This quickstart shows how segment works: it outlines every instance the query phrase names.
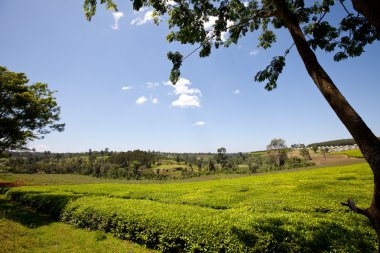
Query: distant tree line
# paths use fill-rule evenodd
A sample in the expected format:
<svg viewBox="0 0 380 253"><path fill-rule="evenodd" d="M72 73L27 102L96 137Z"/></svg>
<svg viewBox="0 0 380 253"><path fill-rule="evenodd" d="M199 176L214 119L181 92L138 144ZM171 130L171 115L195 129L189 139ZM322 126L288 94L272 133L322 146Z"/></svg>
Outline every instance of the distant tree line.
<svg viewBox="0 0 380 253"><path fill-rule="evenodd" d="M156 160L156 153L137 150L125 152L107 152L109 151L94 152L90 150L88 153L54 153L46 152L42 153L34 152L9 152L7 161L2 163L2 170L6 172L17 173L26 173L71 174L91 175L97 177L120 178L138 179L139 177L149 178L152 165Z"/></svg>
<svg viewBox="0 0 380 253"><path fill-rule="evenodd" d="M315 147L314 146L318 147L327 146L341 146L352 145L356 144L355 140L353 139L339 139L337 140L328 141L324 142L312 143L307 146L311 147ZM380 137L377 138L380 139Z"/></svg>
<svg viewBox="0 0 380 253"><path fill-rule="evenodd" d="M0 172L33 174L34 173L59 174L77 174L108 178L148 179L186 178L208 174L227 173L241 173L246 174L308 166L312 164L307 150L305 147L307 154L300 152L300 157L288 157L289 150L286 146L285 141L281 139L274 139L268 146L266 152L256 153L227 153L226 148L222 147L217 149L217 153L164 153L152 151L144 151L138 150L123 152L115 152L111 151L107 148L101 151L94 151L90 150L84 153L74 153L28 152L5 152L0 159Z"/></svg>

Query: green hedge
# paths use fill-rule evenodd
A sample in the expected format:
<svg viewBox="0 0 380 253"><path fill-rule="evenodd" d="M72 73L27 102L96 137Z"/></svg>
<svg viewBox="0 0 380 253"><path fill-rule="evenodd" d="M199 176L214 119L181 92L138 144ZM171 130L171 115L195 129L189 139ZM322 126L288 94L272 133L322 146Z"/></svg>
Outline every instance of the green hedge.
<svg viewBox="0 0 380 253"><path fill-rule="evenodd" d="M173 204L165 204L147 200L125 200L103 197L83 197L68 204L64 210L62 220L78 227L109 232L120 238L130 240L164 252L371 252L375 251L374 235L365 225L363 228L363 221L355 215L339 213L321 214L295 213L253 213L247 209L215 210L207 208Z"/></svg>
<svg viewBox="0 0 380 253"><path fill-rule="evenodd" d="M76 195L69 193L62 193L54 192L54 193L34 191L29 192L25 189L19 189L13 188L6 193L8 197L15 201L20 202L37 210L49 214L53 217L57 219L59 218L69 201L80 197L80 195Z"/></svg>
<svg viewBox="0 0 380 253"><path fill-rule="evenodd" d="M339 204L349 197L357 200L358 206L366 206L370 201L373 184L373 177L368 166L364 164L352 166L334 167L290 173L272 174L226 180L217 180L200 182L154 185L121 185L115 184L58 186L40 187L34 186L16 187L6 192L11 198L48 213L78 227L109 232L120 238L128 239L165 252L374 252L377 244L374 231L366 218L352 212Z"/></svg>

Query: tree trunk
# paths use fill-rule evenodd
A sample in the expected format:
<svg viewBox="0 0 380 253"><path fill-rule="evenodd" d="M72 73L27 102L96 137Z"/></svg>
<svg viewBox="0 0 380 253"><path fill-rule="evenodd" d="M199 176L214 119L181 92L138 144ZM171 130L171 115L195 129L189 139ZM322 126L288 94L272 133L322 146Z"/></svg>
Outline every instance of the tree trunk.
<svg viewBox="0 0 380 253"><path fill-rule="evenodd" d="M371 23L375 26L378 34L380 35L380 1L378 0L352 0L352 3L355 10L360 13Z"/></svg>
<svg viewBox="0 0 380 253"><path fill-rule="evenodd" d="M284 20L285 24L291 35L298 51L310 76L336 114L351 134L362 152L374 175L374 190L372 202L369 208L364 210L356 207L354 202L349 200L348 206L353 210L368 217L373 225L378 237L378 242L380 242L380 141L372 132L361 118L348 102L338 89L319 63L314 53L310 48L300 27L297 19L294 14L290 11L285 0L273 0L275 7L280 18Z"/></svg>

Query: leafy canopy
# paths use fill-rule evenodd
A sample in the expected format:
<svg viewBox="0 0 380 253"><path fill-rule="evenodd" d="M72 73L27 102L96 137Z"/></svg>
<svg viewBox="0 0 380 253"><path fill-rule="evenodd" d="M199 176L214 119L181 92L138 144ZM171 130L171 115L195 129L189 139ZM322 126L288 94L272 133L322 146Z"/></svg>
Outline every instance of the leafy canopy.
<svg viewBox="0 0 380 253"><path fill-rule="evenodd" d="M143 7L153 7L156 24L160 21L159 17L165 15L169 16L168 23L170 31L166 38L170 42L177 41L183 44L199 44L198 48L184 57L180 52L168 52L168 58L174 63L170 76L171 82L175 84L180 76L180 68L183 61L199 49L199 57L206 57L210 55L212 48L217 49L221 46L228 47L232 44L237 44L240 38L244 36L249 32L258 32L258 46L266 49L271 47L277 40L274 30L284 28L284 21L278 17L277 11L270 0L190 0L186 1L182 0L132 0L134 10L138 10ZM360 56L364 51L365 46L372 43L380 38L374 26L369 23L361 14L352 12L352 8L347 8L344 0L335 1L331 0L310 1L298 0L285 0L302 27L309 44L313 50L320 49L327 52L333 52L335 62L352 57ZM255 75L255 81L266 82L265 89L271 90L277 87L277 81L285 65L286 56L293 45L289 44L290 48L285 50L284 55L274 57L266 68ZM97 0L85 0L84 8L87 19L91 20L96 11ZM340 17L328 15L333 7L342 8L344 15ZM100 0L101 5L105 3L108 9L117 10L117 5L111 0ZM210 25L205 24L212 24L212 29L209 29ZM229 35L226 39L225 33Z"/></svg>
<svg viewBox="0 0 380 253"><path fill-rule="evenodd" d="M64 131L64 124L59 124L55 122L60 120L60 110L53 96L54 92L49 90L47 84L41 83L37 83L30 85L27 84L29 81L24 73L16 73L10 71L0 65L0 153L7 149L17 149L24 148L27 142L32 140L41 138L46 134L55 130L60 131Z"/></svg>
<svg viewBox="0 0 380 253"><path fill-rule="evenodd" d="M272 139L269 145L267 145L267 153L271 163L275 164L277 166L283 166L288 158L287 153L288 152L287 147L285 140L281 139Z"/></svg>
<svg viewBox="0 0 380 253"><path fill-rule="evenodd" d="M285 140L281 139L272 139L270 143L270 144L267 145L267 150L271 150L286 149L287 147Z"/></svg>

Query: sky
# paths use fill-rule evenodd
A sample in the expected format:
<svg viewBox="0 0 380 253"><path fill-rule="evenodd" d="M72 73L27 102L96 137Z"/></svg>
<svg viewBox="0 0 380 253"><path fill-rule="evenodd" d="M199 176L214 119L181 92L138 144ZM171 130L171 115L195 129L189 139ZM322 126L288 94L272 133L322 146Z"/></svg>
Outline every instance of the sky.
<svg viewBox="0 0 380 253"><path fill-rule="evenodd" d="M286 30L278 31L277 43L268 50L258 49L257 33L249 34L231 47L214 50L209 58L200 58L195 54L185 60L181 69L182 77L174 87L168 80L171 64L165 55L170 51L179 51L185 55L195 49L197 45L182 45L165 41L168 30L165 16L158 26L153 24L150 8L134 13L130 1L118 0L119 12L105 10L104 6L98 6L97 13L90 23L85 19L82 6L83 1L73 0L60 1L44 0L29 1L21 0L0 0L0 65L5 66L11 71L26 73L31 83L40 82L47 83L50 89L57 91L55 96L61 109L61 122L66 123L65 132L52 132L44 138L27 145L40 151L63 152L85 152L89 150L102 150L125 151L134 149L168 152L214 152L222 146L229 152L245 152L263 150L273 138L283 138L289 146L296 143L310 143L352 137L326 102L307 73L295 48L290 52L277 89L268 93L264 88L264 84L255 82L254 77L258 71L264 69L274 56L281 55L293 43ZM380 43L368 46L361 57L337 63L332 60L333 55L317 51L317 57L339 89L376 135L380 136L380 62ZM332 20L339 14L338 10L326 16Z"/></svg>

